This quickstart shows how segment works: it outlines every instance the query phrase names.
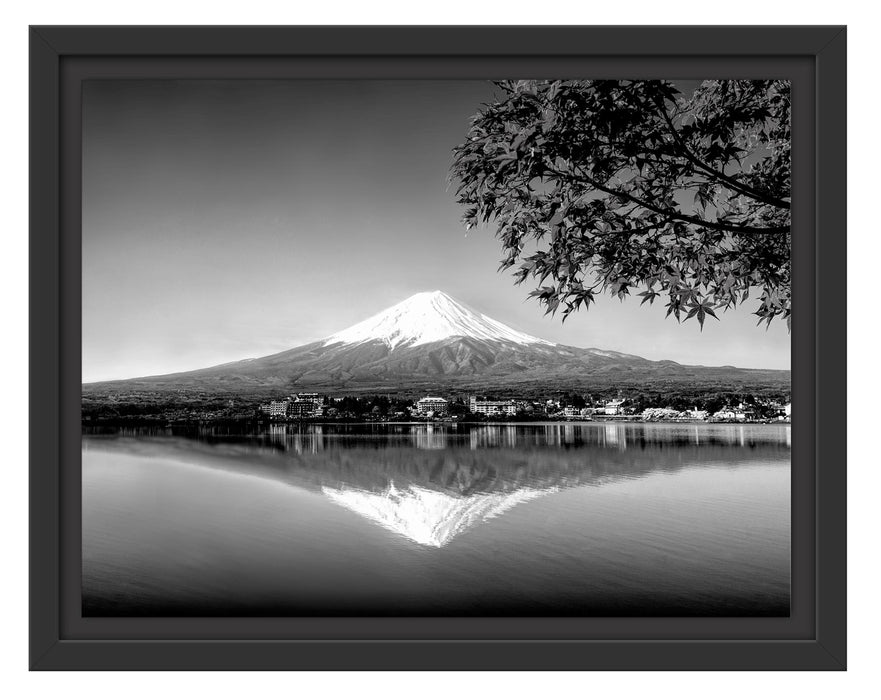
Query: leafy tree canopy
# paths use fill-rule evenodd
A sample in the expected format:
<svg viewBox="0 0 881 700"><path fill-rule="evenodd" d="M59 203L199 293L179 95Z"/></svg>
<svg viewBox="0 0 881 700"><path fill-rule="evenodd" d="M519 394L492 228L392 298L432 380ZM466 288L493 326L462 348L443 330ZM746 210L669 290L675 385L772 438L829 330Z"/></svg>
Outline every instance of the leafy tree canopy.
<svg viewBox="0 0 881 700"><path fill-rule="evenodd" d="M560 310L564 318L581 307L588 308L600 292L623 299L633 292L650 304L660 297L676 320L696 319L702 328L706 317L746 302L752 292L757 295L759 324L780 317L790 324L790 90L788 81L707 80L687 98L667 81L516 81L497 83L502 95L474 116L466 141L455 149L451 176L457 183L457 201L466 207L465 228L492 223L504 250L500 270L513 268L517 284L532 278L538 285L532 293L550 314Z"/></svg>

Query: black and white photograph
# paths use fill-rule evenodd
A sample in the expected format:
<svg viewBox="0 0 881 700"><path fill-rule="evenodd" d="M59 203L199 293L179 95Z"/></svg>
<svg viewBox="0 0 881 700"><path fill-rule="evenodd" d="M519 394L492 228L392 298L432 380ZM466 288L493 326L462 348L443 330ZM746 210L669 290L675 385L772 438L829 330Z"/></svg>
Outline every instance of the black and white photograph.
<svg viewBox="0 0 881 700"><path fill-rule="evenodd" d="M86 80L82 92L82 611L83 617L417 616L788 617L791 603L791 98L787 80L517 79L503 80Z"/></svg>

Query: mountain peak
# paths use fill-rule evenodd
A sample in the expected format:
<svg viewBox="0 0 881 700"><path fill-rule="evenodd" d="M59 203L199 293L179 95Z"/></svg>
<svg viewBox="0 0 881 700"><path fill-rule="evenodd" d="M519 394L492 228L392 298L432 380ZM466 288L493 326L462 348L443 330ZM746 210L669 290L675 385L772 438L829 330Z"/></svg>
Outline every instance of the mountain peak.
<svg viewBox="0 0 881 700"><path fill-rule="evenodd" d="M438 341L453 337L464 337L482 340L503 341L520 345L539 344L550 346L554 344L536 337L517 331L468 307L439 289L414 294L398 304L387 309L326 339L324 346L338 343L355 344L370 341L383 341L391 350L401 345L416 346Z"/></svg>
<svg viewBox="0 0 881 700"><path fill-rule="evenodd" d="M448 302L457 303L453 298L441 290L436 290L432 291L425 291L414 294L401 302L397 305L426 303L437 302L441 303Z"/></svg>

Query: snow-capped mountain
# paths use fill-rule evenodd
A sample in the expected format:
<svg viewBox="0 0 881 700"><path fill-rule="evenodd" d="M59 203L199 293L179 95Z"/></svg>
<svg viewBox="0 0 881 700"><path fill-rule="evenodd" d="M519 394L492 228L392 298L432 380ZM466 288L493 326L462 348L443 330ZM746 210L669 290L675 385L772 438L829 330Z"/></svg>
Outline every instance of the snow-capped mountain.
<svg viewBox="0 0 881 700"><path fill-rule="evenodd" d="M509 342L521 345L535 344L553 346L550 342L515 330L464 305L443 292L439 291L417 293L400 303L325 339L324 345L329 346L337 343L354 344L381 340L391 351L400 346L414 347L458 337L489 341Z"/></svg>
<svg viewBox="0 0 881 700"><path fill-rule="evenodd" d="M684 366L672 361L653 361L616 351L580 348L553 343L514 329L467 306L440 291L419 293L361 322L321 340L269 356L228 363L204 369L166 375L83 385L84 395L93 392L136 391L210 392L260 396L297 391L353 392L430 391L494 392L503 390L588 391L620 386L653 385L659 383L738 389L774 385L789 386L789 371Z"/></svg>

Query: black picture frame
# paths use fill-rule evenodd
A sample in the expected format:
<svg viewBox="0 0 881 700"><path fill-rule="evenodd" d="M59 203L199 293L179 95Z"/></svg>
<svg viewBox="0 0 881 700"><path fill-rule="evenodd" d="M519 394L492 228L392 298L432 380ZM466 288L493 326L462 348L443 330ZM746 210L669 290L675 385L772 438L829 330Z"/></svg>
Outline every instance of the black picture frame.
<svg viewBox="0 0 881 700"><path fill-rule="evenodd" d="M35 670L70 669L719 669L839 670L846 668L846 318L843 312L846 274L845 205L846 29L842 27L104 27L39 26L30 28L30 667ZM524 77L789 77L793 82L793 285L793 401L796 406L792 468L793 598L790 618L157 618L83 619L79 611L80 523L80 212L81 143L80 84L83 79L123 77L283 77L491 78ZM837 289L835 296L818 294L821 264L823 286Z"/></svg>

